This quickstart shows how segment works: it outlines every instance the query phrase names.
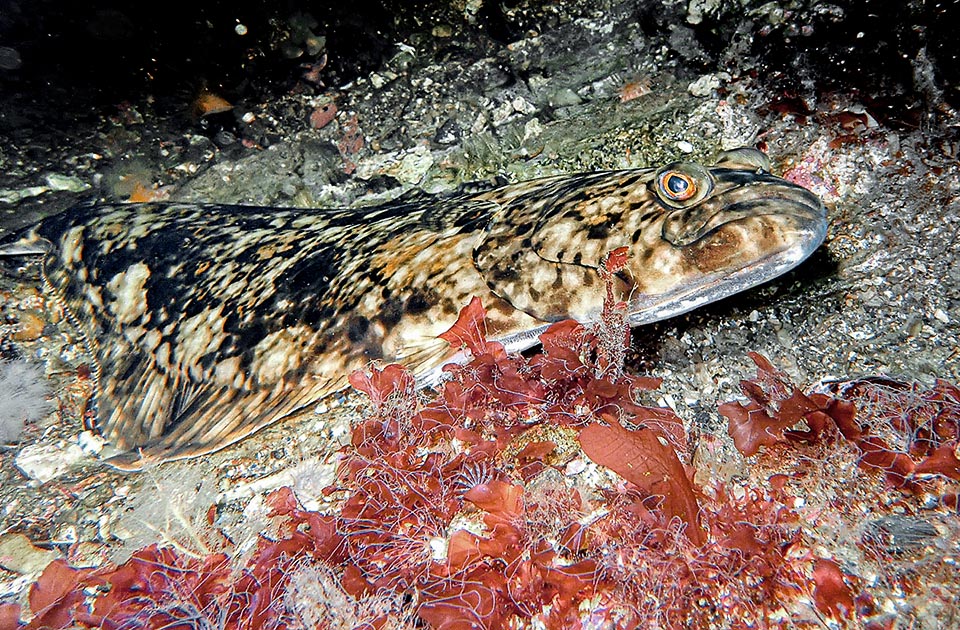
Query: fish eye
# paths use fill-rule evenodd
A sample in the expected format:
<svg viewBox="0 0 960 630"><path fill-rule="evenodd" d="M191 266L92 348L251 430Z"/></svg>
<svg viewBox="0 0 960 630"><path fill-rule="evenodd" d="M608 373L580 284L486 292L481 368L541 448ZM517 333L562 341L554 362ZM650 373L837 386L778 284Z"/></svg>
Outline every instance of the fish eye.
<svg viewBox="0 0 960 630"><path fill-rule="evenodd" d="M693 178L688 175L678 171L666 171L659 176L659 187L663 194L670 199L676 201L685 201L696 195L697 191L697 185Z"/></svg>
<svg viewBox="0 0 960 630"><path fill-rule="evenodd" d="M713 189L713 180L709 171L699 164L678 162L666 166L659 170L650 183L650 187L661 202L668 206L675 208L691 207L704 199Z"/></svg>

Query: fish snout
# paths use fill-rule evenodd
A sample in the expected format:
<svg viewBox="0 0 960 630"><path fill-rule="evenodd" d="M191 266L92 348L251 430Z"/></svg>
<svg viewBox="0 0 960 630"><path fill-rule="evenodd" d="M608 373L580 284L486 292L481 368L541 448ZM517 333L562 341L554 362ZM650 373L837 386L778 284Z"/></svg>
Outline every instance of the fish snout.
<svg viewBox="0 0 960 630"><path fill-rule="evenodd" d="M757 176L758 185L745 184L711 197L694 207L676 210L666 217L662 229L663 246L659 250L656 265L645 264L632 271L637 280L630 306L630 320L633 325L665 319L763 283L791 270L812 254L824 240L827 230L826 209L818 197L804 188L772 176Z"/></svg>

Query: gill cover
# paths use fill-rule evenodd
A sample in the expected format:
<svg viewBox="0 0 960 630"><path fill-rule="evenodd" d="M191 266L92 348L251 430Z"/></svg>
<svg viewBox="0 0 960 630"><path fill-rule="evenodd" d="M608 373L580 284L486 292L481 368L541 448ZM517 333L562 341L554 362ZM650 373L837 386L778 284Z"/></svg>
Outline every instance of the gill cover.
<svg viewBox="0 0 960 630"><path fill-rule="evenodd" d="M603 301L604 285L597 272L597 267L608 251L630 243L630 233L649 219L650 197L647 184L652 171L644 170L595 173L542 180L527 194L503 203L473 251L474 265L492 291L518 309L540 320L548 322L569 318L585 321L592 318ZM625 274L615 280L617 290L625 295L633 284Z"/></svg>

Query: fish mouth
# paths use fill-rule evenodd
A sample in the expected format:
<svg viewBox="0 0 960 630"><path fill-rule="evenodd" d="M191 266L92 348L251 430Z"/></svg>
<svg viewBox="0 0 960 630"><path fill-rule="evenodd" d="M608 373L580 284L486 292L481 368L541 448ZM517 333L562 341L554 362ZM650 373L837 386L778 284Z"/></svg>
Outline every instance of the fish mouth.
<svg viewBox="0 0 960 630"><path fill-rule="evenodd" d="M676 316L762 284L795 268L810 256L825 240L827 229L826 209L817 197L805 189L782 180L761 198L732 200L707 220L696 239L676 248L687 252L683 259L693 262L679 272L674 288L658 293L632 295L628 301L628 322L633 326L650 323ZM740 256L731 256L719 263L703 262L703 254L720 242L732 240L730 235L735 235L749 252ZM767 235L752 242L744 236Z"/></svg>

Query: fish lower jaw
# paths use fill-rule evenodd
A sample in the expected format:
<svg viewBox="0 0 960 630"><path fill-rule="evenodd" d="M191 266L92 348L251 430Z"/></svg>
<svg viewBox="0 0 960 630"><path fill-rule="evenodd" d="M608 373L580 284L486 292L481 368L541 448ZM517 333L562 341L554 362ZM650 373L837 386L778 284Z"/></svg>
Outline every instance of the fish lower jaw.
<svg viewBox="0 0 960 630"><path fill-rule="evenodd" d="M655 295L644 295L631 299L629 307L628 320L631 326L647 324L671 318L688 312L706 304L717 301L760 285L792 270L808 257L812 250L806 247L793 247L731 272L710 274L671 292Z"/></svg>

